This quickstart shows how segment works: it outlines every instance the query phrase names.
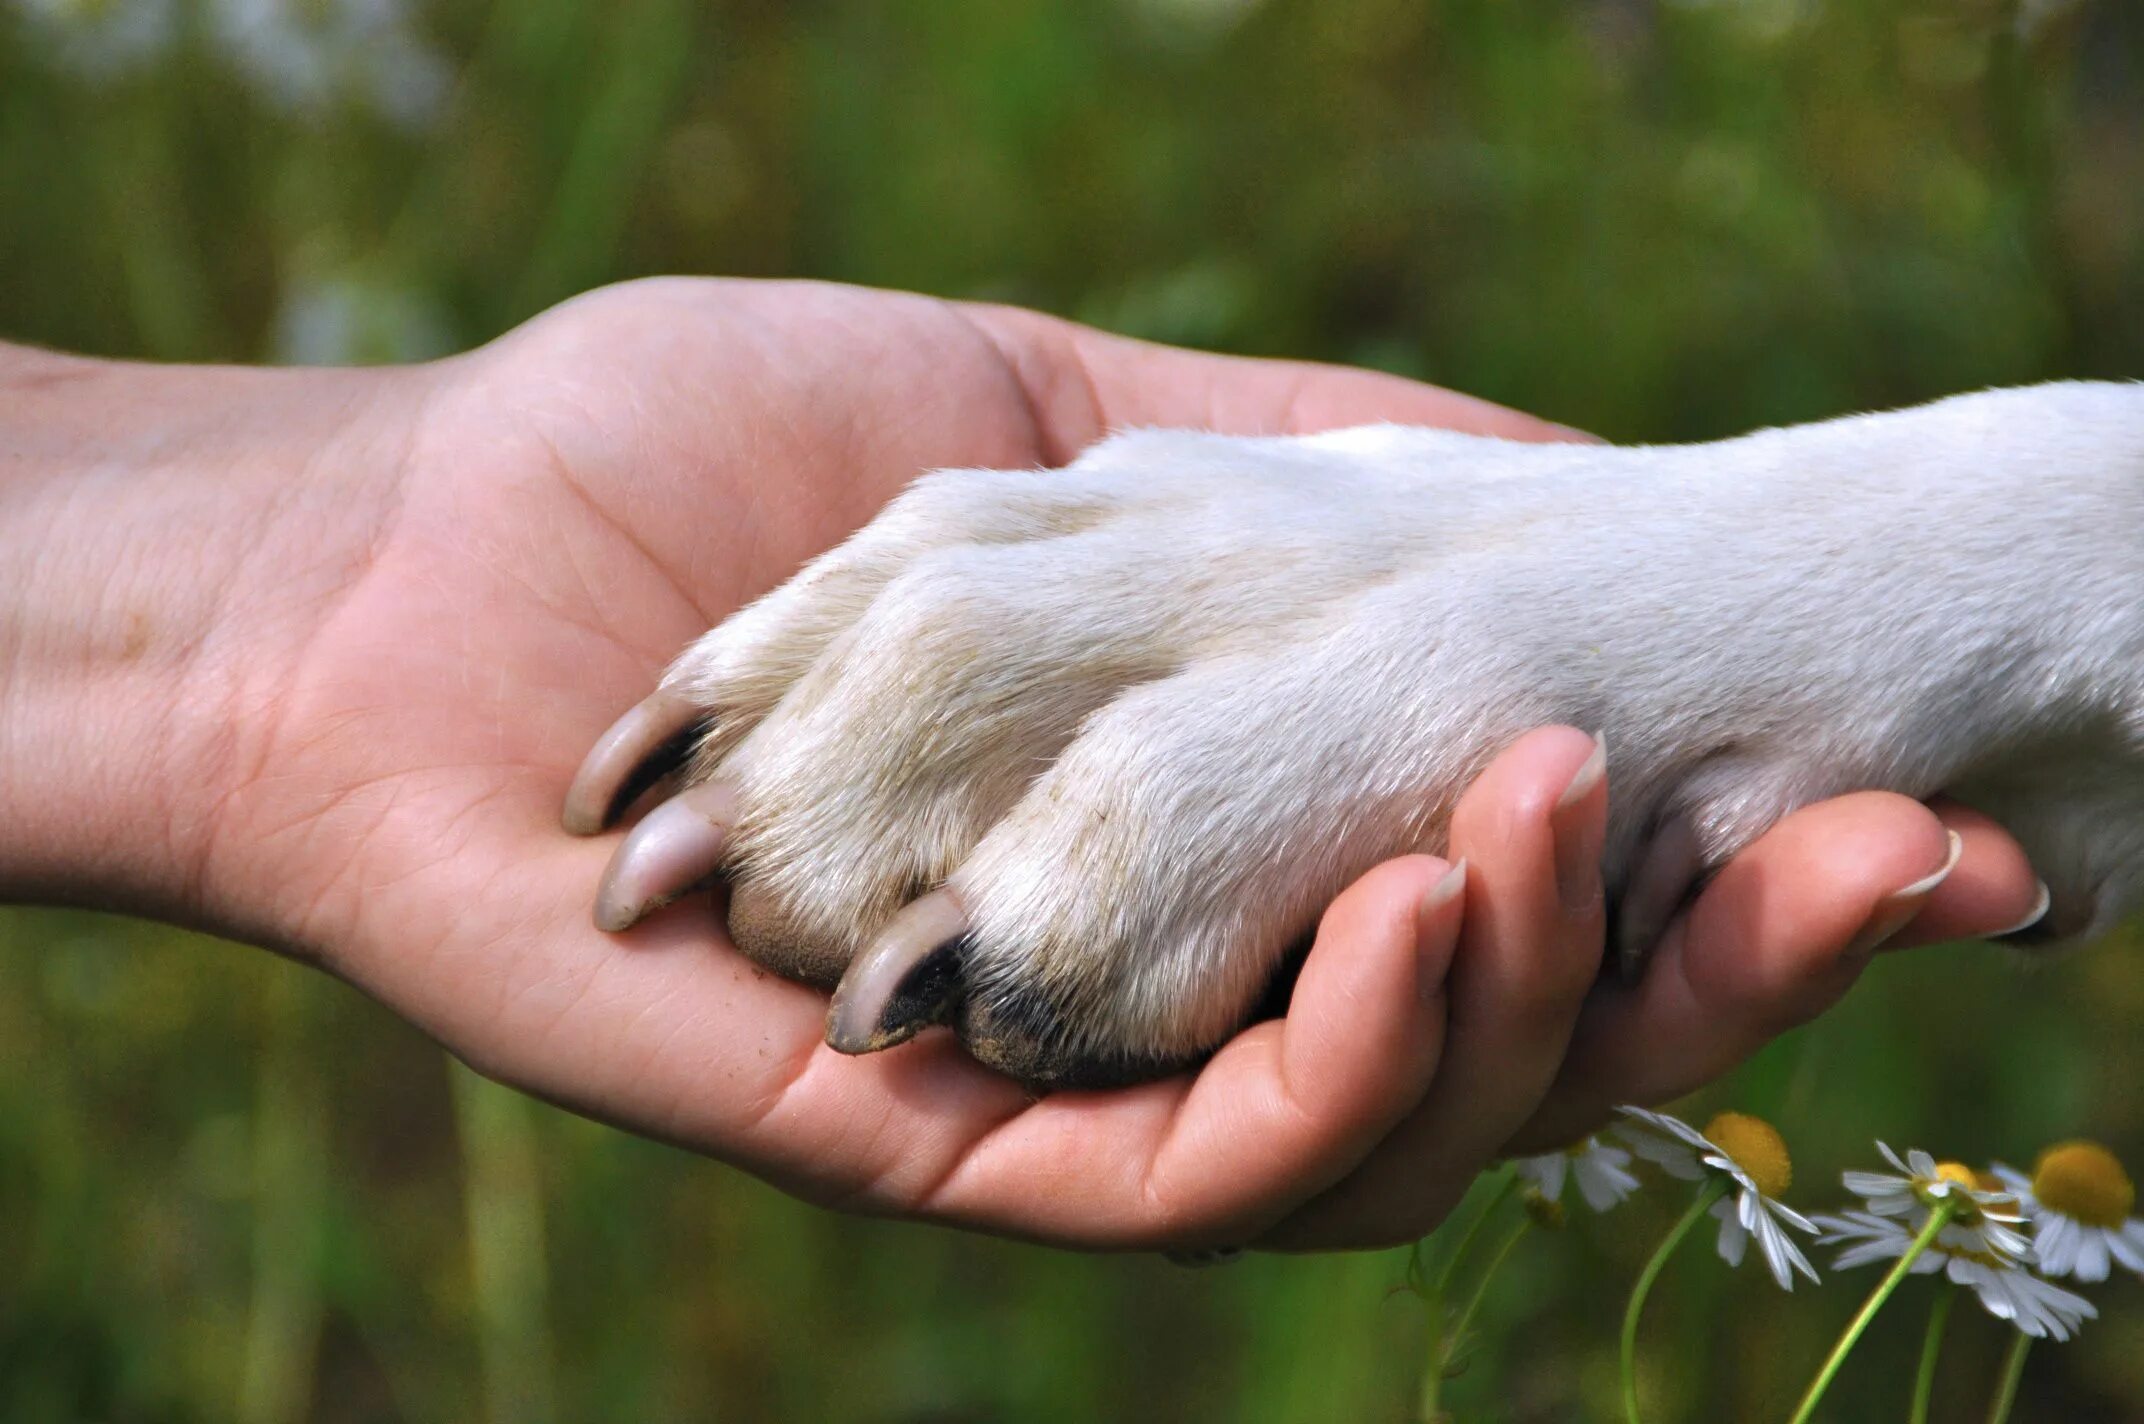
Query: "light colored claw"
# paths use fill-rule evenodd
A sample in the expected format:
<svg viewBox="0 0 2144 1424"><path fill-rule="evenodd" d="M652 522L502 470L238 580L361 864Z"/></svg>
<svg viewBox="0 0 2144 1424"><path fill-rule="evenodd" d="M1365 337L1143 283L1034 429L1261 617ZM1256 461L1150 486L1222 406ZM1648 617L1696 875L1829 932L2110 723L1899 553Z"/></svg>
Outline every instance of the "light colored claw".
<svg viewBox="0 0 2144 1424"><path fill-rule="evenodd" d="M834 992L825 1040L838 1051L850 1054L872 1053L905 1042L925 1027L942 1021L961 993L958 943L970 928L967 914L949 890L939 889L912 902L895 915L875 941L853 961Z"/></svg>
<svg viewBox="0 0 2144 1424"><path fill-rule="evenodd" d="M571 835L599 834L609 824L617 798L637 770L667 743L687 731L703 714L698 708L673 693L659 690L631 708L599 738L578 769L564 801L562 824Z"/></svg>
<svg viewBox="0 0 2144 1424"><path fill-rule="evenodd" d="M625 930L648 914L707 881L721 866L736 813L736 790L728 782L714 781L693 786L662 803L638 824L614 853L598 890L594 916L598 928L613 933Z"/></svg>

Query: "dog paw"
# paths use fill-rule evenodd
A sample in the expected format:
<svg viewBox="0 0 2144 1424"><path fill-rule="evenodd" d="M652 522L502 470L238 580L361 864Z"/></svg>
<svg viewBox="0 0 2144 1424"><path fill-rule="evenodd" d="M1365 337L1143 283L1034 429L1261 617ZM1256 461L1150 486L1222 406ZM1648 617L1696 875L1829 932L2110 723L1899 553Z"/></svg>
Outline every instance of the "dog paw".
<svg viewBox="0 0 2144 1424"><path fill-rule="evenodd" d="M618 931L676 895L727 877L731 938L761 965L836 990L829 1041L862 1052L950 1023L978 1057L1035 1085L1099 1084L1155 1075L1197 1060L1247 1021L1338 890L1382 859L1441 846L1455 799L1496 750L1547 721L1600 729L1616 752L1605 864L1621 951L1635 960L1709 871L1794 807L1854 788L1975 790L2028 841L2066 929L2098 924L2126 895L2144 861L2138 471L2144 426L2129 388L2076 386L1992 395L1699 447L1530 446L1391 426L1269 440L1151 431L1113 437L1062 471L949 471L926 476L856 536L702 638L593 752L568 797L568 828L596 831L665 772L680 786L627 835L598 894L597 923Z"/></svg>

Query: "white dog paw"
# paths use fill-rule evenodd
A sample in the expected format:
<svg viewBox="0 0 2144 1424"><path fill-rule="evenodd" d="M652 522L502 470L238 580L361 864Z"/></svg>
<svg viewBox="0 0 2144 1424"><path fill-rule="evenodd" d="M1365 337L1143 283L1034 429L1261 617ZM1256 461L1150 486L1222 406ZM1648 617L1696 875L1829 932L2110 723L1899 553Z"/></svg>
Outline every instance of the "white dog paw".
<svg viewBox="0 0 2144 1424"><path fill-rule="evenodd" d="M1600 729L1614 752L1606 873L1625 953L1642 952L1701 878L1791 808L1859 786L1972 795L2019 833L2054 892L2053 924L2081 932L2121 909L2144 866L2144 397L2135 387L2071 386L2002 393L1698 447L1530 446L1389 426L1278 440L1148 431L1110 439L1061 472L948 471L923 478L858 535L701 639L596 750L568 798L568 828L593 832L680 761L684 786L627 837L599 894L598 924L621 930L662 902L727 874L732 938L760 964L838 990L829 1036L850 1051L882 1047L945 1021L984 1059L1036 1084L1119 1082L1191 1063L1243 1025L1338 890L1383 858L1440 848L1455 799L1496 750L1547 721Z"/></svg>

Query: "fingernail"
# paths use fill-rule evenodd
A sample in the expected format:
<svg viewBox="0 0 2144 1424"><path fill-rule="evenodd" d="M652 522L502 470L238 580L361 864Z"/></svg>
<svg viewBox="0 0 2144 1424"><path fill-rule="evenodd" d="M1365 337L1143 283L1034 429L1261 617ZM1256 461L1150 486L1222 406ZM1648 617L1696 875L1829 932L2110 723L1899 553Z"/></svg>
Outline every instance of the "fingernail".
<svg viewBox="0 0 2144 1424"><path fill-rule="evenodd" d="M1850 958L1863 957L1872 953L1908 925L1925 905L1930 895L1945 881L1956 866L1962 853L1962 839L1954 832L1948 832L1948 853L1945 862L1935 871L1885 897L1872 911L1861 932L1845 951Z"/></svg>
<svg viewBox="0 0 2144 1424"><path fill-rule="evenodd" d="M1447 871L1422 897L1417 910L1417 947L1431 939L1430 922L1435 919L1449 906L1463 897L1468 877L1468 864L1464 858L1452 864ZM1432 1000L1442 993L1444 982L1441 955L1439 972L1434 974L1424 973L1419 976L1418 989L1424 1001Z"/></svg>
<svg viewBox="0 0 2144 1424"><path fill-rule="evenodd" d="M1601 901L1600 861L1605 830L1605 808L1592 805L1593 795L1606 778L1606 752L1604 736L1595 734L1593 750L1558 799L1550 815L1558 893L1566 914L1574 918L1592 911Z"/></svg>
<svg viewBox="0 0 2144 1424"><path fill-rule="evenodd" d="M1425 893L1418 907L1418 926L1421 935L1426 935L1428 923L1447 906L1463 894L1467 882L1468 862L1463 858L1451 865L1444 875Z"/></svg>
<svg viewBox="0 0 2144 1424"><path fill-rule="evenodd" d="M2037 882L2037 898L2029 913L2012 926L1986 936L1990 941L2005 941L2015 944L2028 944L2051 938L2052 934L2041 927L2051 908L2051 890L2043 879Z"/></svg>

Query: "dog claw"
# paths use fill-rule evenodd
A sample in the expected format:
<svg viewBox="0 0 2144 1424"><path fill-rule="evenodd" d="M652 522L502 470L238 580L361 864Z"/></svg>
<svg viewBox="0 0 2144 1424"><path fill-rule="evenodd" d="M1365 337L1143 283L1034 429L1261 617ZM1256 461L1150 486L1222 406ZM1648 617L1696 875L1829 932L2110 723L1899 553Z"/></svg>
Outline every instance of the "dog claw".
<svg viewBox="0 0 2144 1424"><path fill-rule="evenodd" d="M598 928L613 933L625 930L645 916L709 880L722 863L735 814L736 792L728 782L714 781L695 785L662 803L634 828L611 858L598 891L594 916Z"/></svg>
<svg viewBox="0 0 2144 1424"><path fill-rule="evenodd" d="M852 963L835 990L828 1017L826 1042L841 1053L854 1054L876 1052L906 1041L928 1026L945 1021L961 995L961 960L968 928L967 914L949 891L940 889L911 902L891 920L875 941Z"/></svg>
<svg viewBox="0 0 2144 1424"><path fill-rule="evenodd" d="M675 694L659 690L631 708L604 733L582 762L566 794L561 821L567 833L584 836L597 834L611 824L635 797L681 761L703 717L699 710Z"/></svg>

